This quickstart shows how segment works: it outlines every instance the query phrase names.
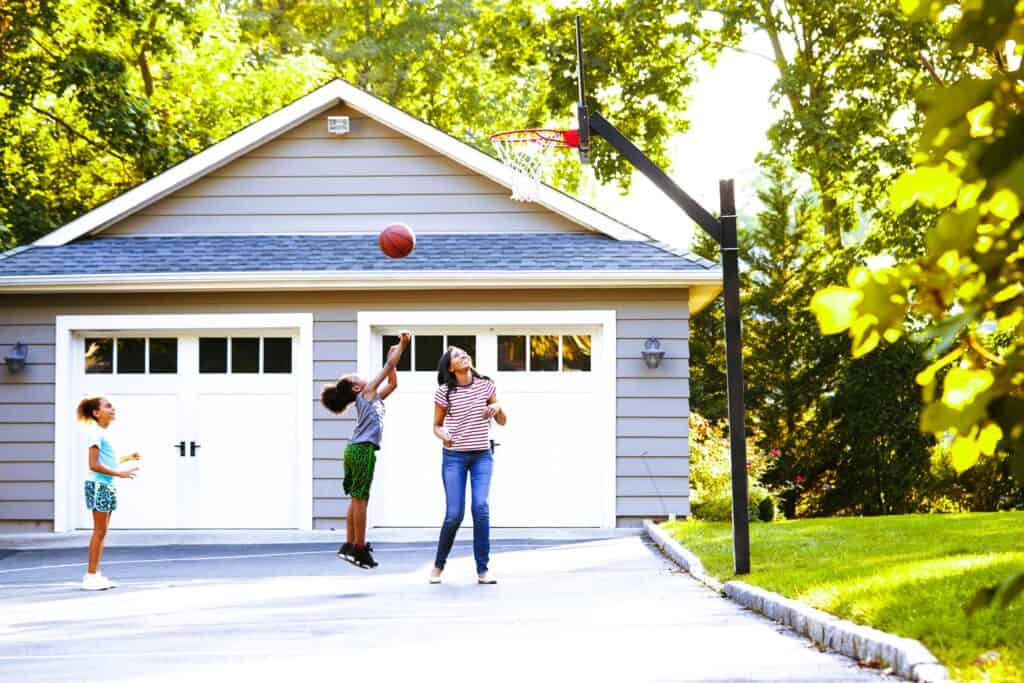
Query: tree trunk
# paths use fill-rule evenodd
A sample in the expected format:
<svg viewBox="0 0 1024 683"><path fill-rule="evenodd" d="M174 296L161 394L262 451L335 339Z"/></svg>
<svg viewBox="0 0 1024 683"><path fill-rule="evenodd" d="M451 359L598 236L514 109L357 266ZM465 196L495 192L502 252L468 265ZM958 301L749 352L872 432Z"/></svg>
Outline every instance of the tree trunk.
<svg viewBox="0 0 1024 683"><path fill-rule="evenodd" d="M139 53L137 61L143 80L145 93L147 97L152 97L154 90L153 80L147 57L145 48L143 47Z"/></svg>

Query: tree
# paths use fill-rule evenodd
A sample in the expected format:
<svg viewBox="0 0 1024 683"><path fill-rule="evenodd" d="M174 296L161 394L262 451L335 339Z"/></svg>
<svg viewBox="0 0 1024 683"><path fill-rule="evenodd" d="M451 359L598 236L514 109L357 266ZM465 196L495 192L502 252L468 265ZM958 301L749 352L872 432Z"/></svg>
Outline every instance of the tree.
<svg viewBox="0 0 1024 683"><path fill-rule="evenodd" d="M728 416L725 357L724 320L724 297L718 296L699 313L693 316L690 322L689 354L690 386L690 404L692 412L701 414L712 423L724 421ZM718 242L700 229L694 231L693 242L690 249L692 253L717 263L720 257ZM741 247L748 242L745 235L739 239Z"/></svg>
<svg viewBox="0 0 1024 683"><path fill-rule="evenodd" d="M28 242L152 176L312 89L330 77L326 63L301 53L259 64L249 59L249 50L241 41L236 21L213 0L187 4L170 0L17 0L0 8L0 234L0 248Z"/></svg>
<svg viewBox="0 0 1024 683"><path fill-rule="evenodd" d="M941 439L950 436L952 464L960 472L972 467L981 456L1007 451L1013 476L1024 481L1024 222L1021 218L1021 199L1024 195L1024 93L1020 63L1024 30L1024 6L1013 1L969 2L947 8L946 3L921 0L901 0L905 12L923 24L935 24L951 10L959 17L950 39L949 51L971 54L983 65L970 76L918 93L926 119L918 150L918 164L892 184L890 200L896 213L917 203L943 212L927 236L924 256L874 271L862 266L850 270L846 286L828 286L815 295L813 306L824 334L849 333L854 357L866 356L884 341L893 344L909 332L931 342L934 362L915 376L925 399L920 428ZM1004 604L1024 590L1023 573L1010 577L1000 590ZM979 597L980 605L991 601L998 591L994 588ZM1012 40L1018 44L1011 52L1006 48ZM1003 338L993 344L993 334Z"/></svg>
<svg viewBox="0 0 1024 683"><path fill-rule="evenodd" d="M435 0L411 3L381 3L374 0L280 0L273 3L249 0L238 3L247 35L264 58L307 48L330 61L340 76L466 142L491 153L488 135L501 130L548 126L574 126L576 91L573 27L575 14L583 14L589 99L657 163L667 166L666 143L669 136L685 127L686 94L700 53L690 39L696 27L690 1L680 0L652 3L646 0L577 0L554 7L548 0ZM615 181L627 188L633 171L625 159L599 141L594 146L592 165L601 182ZM579 165L568 156L556 169L555 181L566 190L574 191Z"/></svg>
<svg viewBox="0 0 1024 683"><path fill-rule="evenodd" d="M710 49L737 47L746 32L761 32L768 37L772 51L769 59L779 71L773 94L784 106L784 112L769 132L773 158L783 160L810 179L819 199L824 233L833 247L841 241L842 234L858 231L862 213L877 210L888 182L910 164L907 141L919 121L917 112L910 106L914 92L931 79L946 79L963 68L960 56L941 49L944 25L909 21L893 3L861 0L705 0L704 9L721 14L722 31L701 34Z"/></svg>

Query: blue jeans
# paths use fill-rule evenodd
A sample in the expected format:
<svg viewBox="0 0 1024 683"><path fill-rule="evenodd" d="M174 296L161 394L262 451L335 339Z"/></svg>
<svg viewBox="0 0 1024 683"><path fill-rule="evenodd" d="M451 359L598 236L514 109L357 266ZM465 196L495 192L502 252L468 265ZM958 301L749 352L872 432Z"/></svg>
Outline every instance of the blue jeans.
<svg viewBox="0 0 1024 683"><path fill-rule="evenodd" d="M487 573L489 558L489 509L488 500L493 464L492 452L488 450L467 452L443 449L442 474L446 497L446 514L441 530L435 562L435 568L443 569L464 516L467 472L471 483L471 509L474 527L473 538L474 555L478 574Z"/></svg>

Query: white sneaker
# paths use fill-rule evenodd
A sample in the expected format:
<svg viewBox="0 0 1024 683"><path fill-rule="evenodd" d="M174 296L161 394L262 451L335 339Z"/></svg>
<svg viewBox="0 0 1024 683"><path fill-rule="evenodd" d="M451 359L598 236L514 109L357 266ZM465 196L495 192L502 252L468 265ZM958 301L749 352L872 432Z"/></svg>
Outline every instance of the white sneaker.
<svg viewBox="0 0 1024 683"><path fill-rule="evenodd" d="M93 591L101 591L116 587L116 585L101 574L97 573L96 574L86 573L83 578L81 586L82 590Z"/></svg>

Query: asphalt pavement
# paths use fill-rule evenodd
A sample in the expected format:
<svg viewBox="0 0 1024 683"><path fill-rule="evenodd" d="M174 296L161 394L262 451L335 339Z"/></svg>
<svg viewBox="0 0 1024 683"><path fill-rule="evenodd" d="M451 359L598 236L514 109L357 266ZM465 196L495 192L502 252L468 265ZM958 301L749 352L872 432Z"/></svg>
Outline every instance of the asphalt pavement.
<svg viewBox="0 0 1024 683"><path fill-rule="evenodd" d="M458 541L440 586L426 583L435 545L429 542L385 542L376 544L380 568L364 571L335 558L336 542L132 546L114 545L105 552L101 570L121 586L98 594L78 590L86 556L82 548L0 549L0 681L22 683L62 681L365 681L618 681L860 681L895 680L836 655L821 652L803 638L715 594L679 570L641 535L616 535L559 540L499 538L492 544L492 571L499 585L476 585L470 542Z"/></svg>

